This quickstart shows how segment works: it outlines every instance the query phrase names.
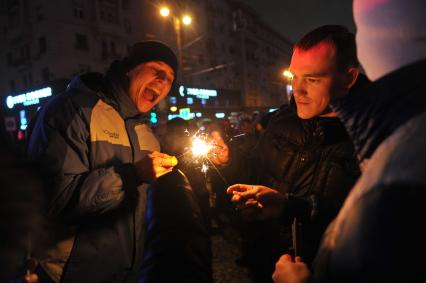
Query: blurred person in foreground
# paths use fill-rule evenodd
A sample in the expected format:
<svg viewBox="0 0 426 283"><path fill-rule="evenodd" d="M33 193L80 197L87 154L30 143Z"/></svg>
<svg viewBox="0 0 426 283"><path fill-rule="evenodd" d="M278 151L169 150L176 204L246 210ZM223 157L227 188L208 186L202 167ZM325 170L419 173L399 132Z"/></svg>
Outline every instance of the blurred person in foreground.
<svg viewBox="0 0 426 283"><path fill-rule="evenodd" d="M53 98L39 113L30 138L28 149L30 157L43 160L53 178L52 183L47 193L47 214L50 218L56 245L39 259L38 275L48 282L136 282L142 269L145 277L138 279L153 282L152 277L171 275L164 272L160 274L155 267L159 260L158 256L152 262L153 255L164 253L155 244L156 238L152 231L163 233L171 231L158 223L168 223L168 219L161 218L161 212L168 216L169 206L164 206L158 212L159 202L154 197L157 188L161 194L164 186L169 186L170 191L188 191L185 179L182 184L173 183L181 180L179 172L172 171L177 162L176 158L160 152L160 144L149 126L149 111L167 96L176 77L178 65L176 56L168 46L156 41L145 41L134 44L128 55L121 60L114 61L105 74L95 73L84 74L73 79L65 92ZM177 276L181 275L178 269L170 269ZM177 184L182 189L176 189Z"/></svg>
<svg viewBox="0 0 426 283"><path fill-rule="evenodd" d="M283 252L291 252L300 255L308 262L312 260L317 250L322 234L339 210L347 194L359 175L358 163L354 153L353 146L343 126L329 106L330 95L340 93L347 93L360 80L355 48L354 35L343 26L326 25L309 32L295 45L291 61L290 71L293 75L292 83L294 92L295 104L285 105L271 115L267 127L253 152L253 156L246 161L248 165L247 178L227 189L244 217L253 221L248 224L245 239L249 239L245 250L257 282L270 282L275 263ZM296 227L298 233L293 233Z"/></svg>
<svg viewBox="0 0 426 283"><path fill-rule="evenodd" d="M303 260L299 258L295 261L288 255L283 255L277 263L273 279L277 282L426 282L426 274L424 267L426 248L426 233L423 225L426 213L423 208L426 197L426 153L423 148L426 143L426 87L425 83L426 55L426 40L425 19L426 2L422 0L386 0L380 1L354 0L353 9L357 32L356 38L359 59L368 77L374 82L366 91L356 92L334 98L332 105L345 125L354 142L358 155L365 164L362 175L352 190L335 220L328 228L325 234L311 274Z"/></svg>
<svg viewBox="0 0 426 283"><path fill-rule="evenodd" d="M0 282L27 283L34 283L38 282L38 277L34 272L33 253L42 251L47 245L46 236L43 229L45 224L43 216L44 189L47 183L43 171L38 164L30 162L18 154L16 149L3 139L4 135L0 128L1 135L0 140L0 156L2 160L0 174L0 221L1 225L0 232L1 237L0 246ZM39 244L33 245L34 241Z"/></svg>

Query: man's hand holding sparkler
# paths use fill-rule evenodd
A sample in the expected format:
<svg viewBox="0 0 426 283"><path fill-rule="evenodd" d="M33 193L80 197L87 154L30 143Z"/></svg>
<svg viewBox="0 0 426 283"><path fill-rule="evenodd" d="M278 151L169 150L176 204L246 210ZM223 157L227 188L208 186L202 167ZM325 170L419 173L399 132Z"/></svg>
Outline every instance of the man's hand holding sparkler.
<svg viewBox="0 0 426 283"><path fill-rule="evenodd" d="M176 157L172 156L162 153L154 151L146 156L142 159L134 164L137 173L141 181L149 182L155 180L163 175L172 171L174 166L176 166L178 162Z"/></svg>
<svg viewBox="0 0 426 283"><path fill-rule="evenodd" d="M216 165L222 166L227 164L229 160L229 149L222 137L218 131L213 131L210 133L210 137L214 140L213 145L210 150L208 154L208 157L211 162Z"/></svg>
<svg viewBox="0 0 426 283"><path fill-rule="evenodd" d="M304 283L313 282L312 276L310 271L306 264L302 262L302 259L298 256L293 260L292 256L287 254L283 254L276 264L275 270L272 277L275 283Z"/></svg>
<svg viewBox="0 0 426 283"><path fill-rule="evenodd" d="M232 196L232 202L236 203L242 214L246 218L252 220L254 219L263 220L275 218L280 218L284 205L287 200L286 196L276 190L263 186L258 185L236 184L227 188L227 193Z"/></svg>

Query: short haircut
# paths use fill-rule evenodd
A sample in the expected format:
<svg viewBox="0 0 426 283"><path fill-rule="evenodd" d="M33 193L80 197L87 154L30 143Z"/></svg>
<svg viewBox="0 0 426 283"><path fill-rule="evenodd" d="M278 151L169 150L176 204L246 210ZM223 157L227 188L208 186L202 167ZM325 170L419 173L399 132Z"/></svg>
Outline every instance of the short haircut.
<svg viewBox="0 0 426 283"><path fill-rule="evenodd" d="M320 43L325 42L330 44L335 47L336 53L337 67L339 71L343 71L350 67L358 67L359 63L357 57L356 50L355 35L349 31L346 27L339 25L325 25L315 29L307 34L295 44L294 49L299 49L305 51L310 49Z"/></svg>

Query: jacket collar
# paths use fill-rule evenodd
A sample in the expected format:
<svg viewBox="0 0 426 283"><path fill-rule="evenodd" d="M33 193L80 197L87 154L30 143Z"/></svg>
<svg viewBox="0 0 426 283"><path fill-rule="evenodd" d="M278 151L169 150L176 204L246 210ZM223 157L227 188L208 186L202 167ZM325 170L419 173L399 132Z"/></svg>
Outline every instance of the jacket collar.
<svg viewBox="0 0 426 283"><path fill-rule="evenodd" d="M116 109L122 116L124 119L140 117L147 118L147 114L139 112L135 104L131 99L128 93L129 85L129 80L126 74L121 69L118 61L112 63L104 78L104 91L109 98L111 98L111 102Z"/></svg>
<svg viewBox="0 0 426 283"><path fill-rule="evenodd" d="M390 136L396 129L410 119L426 110L426 89L424 79L424 72L426 68L426 59L399 69L372 83L367 80L366 77L360 77L357 83L351 90L348 95L342 98L336 99L332 102L332 106L345 126L353 141L358 156L361 161L370 158L373 153L383 140Z"/></svg>

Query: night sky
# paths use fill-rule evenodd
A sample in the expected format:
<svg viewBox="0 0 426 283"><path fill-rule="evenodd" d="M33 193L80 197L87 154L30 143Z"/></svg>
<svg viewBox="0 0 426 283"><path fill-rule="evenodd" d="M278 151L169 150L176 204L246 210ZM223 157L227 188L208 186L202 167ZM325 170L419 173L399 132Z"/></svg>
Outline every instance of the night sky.
<svg viewBox="0 0 426 283"><path fill-rule="evenodd" d="M295 42L299 39L306 33L315 28L325 24L339 24L347 26L351 31L355 31L352 15L352 0L266 0L241 0L254 8L259 14L262 20L267 23L290 41Z"/></svg>

